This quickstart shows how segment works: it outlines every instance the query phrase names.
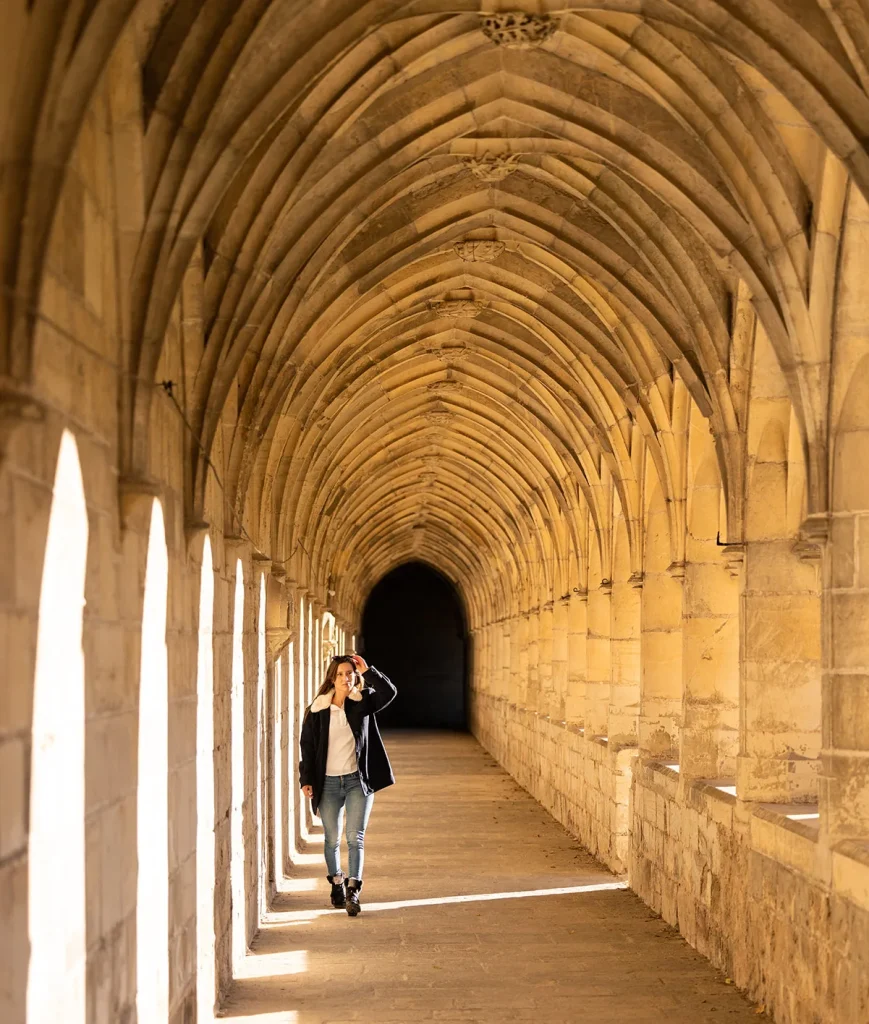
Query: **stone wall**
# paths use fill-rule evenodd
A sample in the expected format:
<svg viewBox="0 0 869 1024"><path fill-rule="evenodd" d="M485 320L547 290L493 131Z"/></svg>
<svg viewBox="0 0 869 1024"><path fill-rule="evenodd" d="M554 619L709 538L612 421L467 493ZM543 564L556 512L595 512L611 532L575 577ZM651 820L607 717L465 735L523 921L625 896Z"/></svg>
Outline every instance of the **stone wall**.
<svg viewBox="0 0 869 1024"><path fill-rule="evenodd" d="M470 726L477 739L508 772L597 857L615 872L623 872L627 868L628 837L627 832L630 765L634 750L610 750L607 744L595 739L588 740L577 727L554 721L528 708L511 703L506 699L472 691L469 702Z"/></svg>
<svg viewBox="0 0 869 1024"><path fill-rule="evenodd" d="M633 889L671 925L777 1019L794 1024L824 1024L869 1021L869 856L856 850L834 852L832 878L826 874L817 828L771 809L755 808L712 786L687 782L665 767L646 764L635 768L632 792L632 826L629 879Z"/></svg>
<svg viewBox="0 0 869 1024"><path fill-rule="evenodd" d="M684 779L673 768L637 759L635 748L612 752L598 739L587 740L580 729L475 689L469 700L471 730L486 750L571 833L615 873L625 872L634 891L776 1020L796 1024L841 1024L869 1020L869 845L852 843L837 849L825 863L816 822L786 817L811 809L810 805L755 805L739 800L726 788Z"/></svg>

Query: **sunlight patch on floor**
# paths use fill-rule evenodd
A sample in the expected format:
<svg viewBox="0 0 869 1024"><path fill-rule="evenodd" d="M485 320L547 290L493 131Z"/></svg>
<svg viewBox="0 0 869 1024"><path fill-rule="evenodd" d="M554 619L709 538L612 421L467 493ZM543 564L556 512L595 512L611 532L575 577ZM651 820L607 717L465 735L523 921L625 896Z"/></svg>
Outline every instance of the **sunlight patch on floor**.
<svg viewBox="0 0 869 1024"><path fill-rule="evenodd" d="M238 966L235 972L235 980L245 980L303 974L308 971L308 951L304 949L265 953L248 953L242 962Z"/></svg>
<svg viewBox="0 0 869 1024"><path fill-rule="evenodd" d="M617 880L616 882L579 886L509 892L438 897L363 904L363 912L368 913L418 907L535 897L582 894L604 891L623 890L628 888L627 882ZM303 921L307 922L326 915L345 912L327 908L283 912L277 911L271 912L263 923L263 927L276 927L286 924Z"/></svg>
<svg viewBox="0 0 869 1024"><path fill-rule="evenodd" d="M299 1024L299 1016L296 1011L288 1010L250 1014L246 1014L239 1016L222 1016L214 1018L215 1024Z"/></svg>
<svg viewBox="0 0 869 1024"><path fill-rule="evenodd" d="M276 889L279 894L287 894L316 891L321 887L321 880L317 877L311 877L309 878L282 878L277 881L276 885Z"/></svg>

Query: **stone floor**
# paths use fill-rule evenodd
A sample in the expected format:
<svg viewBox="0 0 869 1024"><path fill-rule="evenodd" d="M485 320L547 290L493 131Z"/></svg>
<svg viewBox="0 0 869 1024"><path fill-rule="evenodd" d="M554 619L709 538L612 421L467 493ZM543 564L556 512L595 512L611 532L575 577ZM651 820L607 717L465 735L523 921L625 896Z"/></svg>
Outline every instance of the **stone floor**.
<svg viewBox="0 0 869 1024"><path fill-rule="evenodd" d="M496 1024L512 1021L605 1024L739 1024L760 1019L754 1008L705 961L593 859L467 735L394 732L387 740L398 783L377 796L367 838L363 913L355 920L328 908L325 873L314 846L277 901L231 994L225 1015L250 1024L307 1024L453 1022Z"/></svg>

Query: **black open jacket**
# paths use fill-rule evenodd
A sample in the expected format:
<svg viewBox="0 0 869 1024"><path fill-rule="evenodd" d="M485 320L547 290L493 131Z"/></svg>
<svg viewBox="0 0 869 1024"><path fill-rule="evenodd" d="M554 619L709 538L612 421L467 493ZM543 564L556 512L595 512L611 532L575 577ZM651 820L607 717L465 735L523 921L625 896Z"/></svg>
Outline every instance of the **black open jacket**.
<svg viewBox="0 0 869 1024"><path fill-rule="evenodd" d="M360 700L346 699L343 708L356 741L356 756L363 792L367 795L393 784L395 780L377 724L375 713L388 705L396 697L397 690L391 681L375 668L369 667L362 677L364 685ZM301 758L299 765L300 787L311 785L313 789L312 812L317 813L324 787L331 716L330 705L326 704L321 710L308 710L303 723L300 740Z"/></svg>

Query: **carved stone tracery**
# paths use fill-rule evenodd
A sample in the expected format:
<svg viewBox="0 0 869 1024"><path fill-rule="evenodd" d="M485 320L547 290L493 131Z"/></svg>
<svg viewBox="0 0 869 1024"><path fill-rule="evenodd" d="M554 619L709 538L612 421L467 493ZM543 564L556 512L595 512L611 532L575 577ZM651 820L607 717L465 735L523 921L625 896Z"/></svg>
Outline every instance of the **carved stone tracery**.
<svg viewBox="0 0 869 1024"><path fill-rule="evenodd" d="M464 161L469 170L480 180L486 182L498 182L503 180L510 174L517 169L520 153L506 153L500 154L486 153L479 157L466 157Z"/></svg>
<svg viewBox="0 0 869 1024"><path fill-rule="evenodd" d="M486 306L486 302L468 299L438 299L429 301L429 307L436 315L452 318L476 318Z"/></svg>
<svg viewBox="0 0 869 1024"><path fill-rule="evenodd" d="M454 250L461 259L466 262L492 262L503 253L505 246L504 242L493 240L467 240L456 243Z"/></svg>
<svg viewBox="0 0 869 1024"><path fill-rule="evenodd" d="M522 11L503 11L482 16L482 31L495 45L518 49L527 49L539 46L551 37L559 26L559 19L543 14L533 14Z"/></svg>

